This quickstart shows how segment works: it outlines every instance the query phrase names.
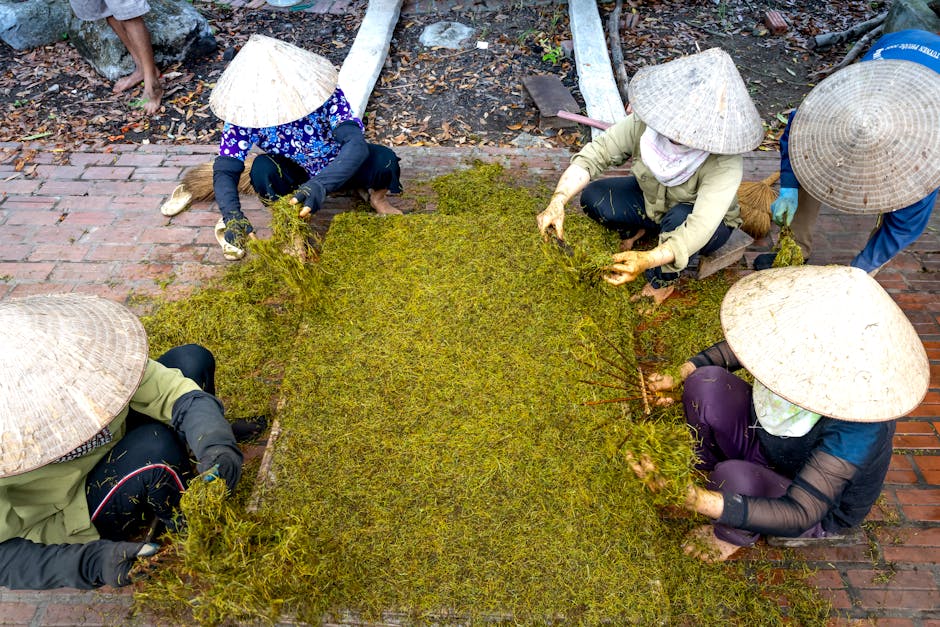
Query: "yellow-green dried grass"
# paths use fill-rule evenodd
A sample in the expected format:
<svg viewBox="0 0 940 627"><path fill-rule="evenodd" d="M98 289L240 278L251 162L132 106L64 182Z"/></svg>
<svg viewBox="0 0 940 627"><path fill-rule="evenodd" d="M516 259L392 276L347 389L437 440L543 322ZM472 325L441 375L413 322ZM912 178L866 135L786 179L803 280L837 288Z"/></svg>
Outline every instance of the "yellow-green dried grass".
<svg viewBox="0 0 940 627"><path fill-rule="evenodd" d="M634 329L640 321L628 299L632 291L570 280L538 236L534 218L548 195L514 186L497 166L479 166L435 181L439 213L394 217L349 212L334 219L309 289L318 299L286 300L293 291L259 276L277 264L232 272L228 289L239 294L238 281L254 281L256 292L240 301L270 328L270 361L284 367L283 385L270 394L284 399L271 485L258 513L244 513L238 501L187 507L194 535L142 593L146 607L191 609L201 623L241 620L275 621L283 614L307 621L395 618L406 622L620 624L783 624L786 613L800 624L822 624L827 607L795 577L772 577L764 563L707 565L682 554L682 536L701 518L665 516L658 504L677 504L692 473L691 439L677 408L647 416L640 401L587 405L616 395L635 396L639 386L624 376L623 391L581 381L612 380L636 367ZM567 239L588 257L612 251L610 235L580 215L567 221ZM651 455L673 487L655 498L630 474L621 451ZM719 334L713 302L685 322L695 329L681 329L696 352ZM220 289L195 297L205 324L240 318L241 306L212 308L198 299L235 298ZM641 352L669 344L670 339L650 329L641 332ZM237 349L209 346L236 360Z"/></svg>

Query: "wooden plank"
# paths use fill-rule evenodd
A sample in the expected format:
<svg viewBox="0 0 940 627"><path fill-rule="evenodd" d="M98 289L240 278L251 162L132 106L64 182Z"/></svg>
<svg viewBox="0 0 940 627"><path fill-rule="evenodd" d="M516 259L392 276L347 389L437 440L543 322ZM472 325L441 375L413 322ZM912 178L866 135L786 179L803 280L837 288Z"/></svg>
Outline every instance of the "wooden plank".
<svg viewBox="0 0 940 627"><path fill-rule="evenodd" d="M565 119L558 116L558 111L567 111L576 114L580 109L575 99L557 76L549 75L531 75L523 79L524 86L534 101L540 113L540 126L545 125L555 128L572 128L577 126L577 122L569 119Z"/></svg>
<svg viewBox="0 0 940 627"><path fill-rule="evenodd" d="M579 79L579 87L585 102L588 116L605 122L614 123L625 117L625 109L613 73L607 48L606 39L595 0L569 0L569 15L574 47L574 52ZM591 130L593 137L599 135L602 131L596 128Z"/></svg>
<svg viewBox="0 0 940 627"><path fill-rule="evenodd" d="M696 277L702 279L736 262L742 258L747 247L754 242L753 238L739 229L734 229L727 242L716 251L707 256L700 256Z"/></svg>
<svg viewBox="0 0 940 627"><path fill-rule="evenodd" d="M339 73L339 84L346 96L356 115L361 118L365 112L369 98L386 59L392 35L399 18L403 0L371 0L352 46L344 61Z"/></svg>

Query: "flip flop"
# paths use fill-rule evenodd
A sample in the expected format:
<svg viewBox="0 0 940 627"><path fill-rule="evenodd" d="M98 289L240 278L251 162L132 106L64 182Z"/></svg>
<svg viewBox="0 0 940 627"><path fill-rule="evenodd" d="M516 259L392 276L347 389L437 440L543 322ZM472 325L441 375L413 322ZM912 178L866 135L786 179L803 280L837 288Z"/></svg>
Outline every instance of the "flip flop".
<svg viewBox="0 0 940 627"><path fill-rule="evenodd" d="M233 261L241 259L245 254L244 250L226 241L225 238L226 226L223 218L220 218L214 229L215 236L222 249L224 258L227 260Z"/></svg>
<svg viewBox="0 0 940 627"><path fill-rule="evenodd" d="M171 217L176 215L188 208L192 198L192 194L186 190L185 186L181 184L174 189L170 197L161 207L161 213L165 216Z"/></svg>

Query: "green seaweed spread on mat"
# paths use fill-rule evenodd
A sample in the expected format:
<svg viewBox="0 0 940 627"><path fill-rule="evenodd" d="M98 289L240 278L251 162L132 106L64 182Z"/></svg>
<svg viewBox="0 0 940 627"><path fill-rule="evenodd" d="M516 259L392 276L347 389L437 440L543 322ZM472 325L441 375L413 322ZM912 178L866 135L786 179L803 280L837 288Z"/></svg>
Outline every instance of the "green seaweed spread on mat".
<svg viewBox="0 0 940 627"><path fill-rule="evenodd" d="M667 513L661 506L678 504L693 473L692 441L678 406L645 417L642 400L586 404L636 393L583 382L602 378L598 371L633 373L638 367L635 348L671 344L657 329L706 338L719 334L717 318L689 317L683 329L641 321L628 299L632 290L573 280L539 236L534 219L549 193L515 186L499 166L481 165L434 180L437 212L379 218L360 211L335 217L316 262L285 282L282 263L251 256L232 266L221 282L179 303L169 303L146 321L158 346L168 346L190 331L218 355L222 400L249 412L276 405L281 432L274 448L271 477L256 513L242 507L253 476L246 475L234 499L220 503L198 492L183 503L192 530L175 545L173 556L137 594L145 610L189 611L197 622L249 621L276 622L281 615L308 622L388 620L470 624L480 622L594 624L822 624L829 608L793 569L782 577L769 563L753 560L714 566L684 556L682 536L704 519ZM608 255L617 242L583 215L571 214L566 223L566 240L587 257ZM628 471L624 450L651 457L672 487L654 496ZM683 303L667 309L681 315Z"/></svg>

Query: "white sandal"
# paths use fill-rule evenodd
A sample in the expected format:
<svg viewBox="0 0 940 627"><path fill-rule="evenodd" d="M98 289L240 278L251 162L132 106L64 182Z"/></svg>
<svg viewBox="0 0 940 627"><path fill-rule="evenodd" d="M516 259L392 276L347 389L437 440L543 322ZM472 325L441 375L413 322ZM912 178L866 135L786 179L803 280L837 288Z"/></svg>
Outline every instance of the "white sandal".
<svg viewBox="0 0 940 627"><path fill-rule="evenodd" d="M160 211L165 216L171 217L176 215L188 208L192 199L192 194L181 184L174 189L170 197L161 207Z"/></svg>
<svg viewBox="0 0 940 627"><path fill-rule="evenodd" d="M245 251L241 248L229 243L225 239L226 226L223 218L220 218L218 222L215 226L215 236L222 249L224 258L231 261L238 260L245 256Z"/></svg>

